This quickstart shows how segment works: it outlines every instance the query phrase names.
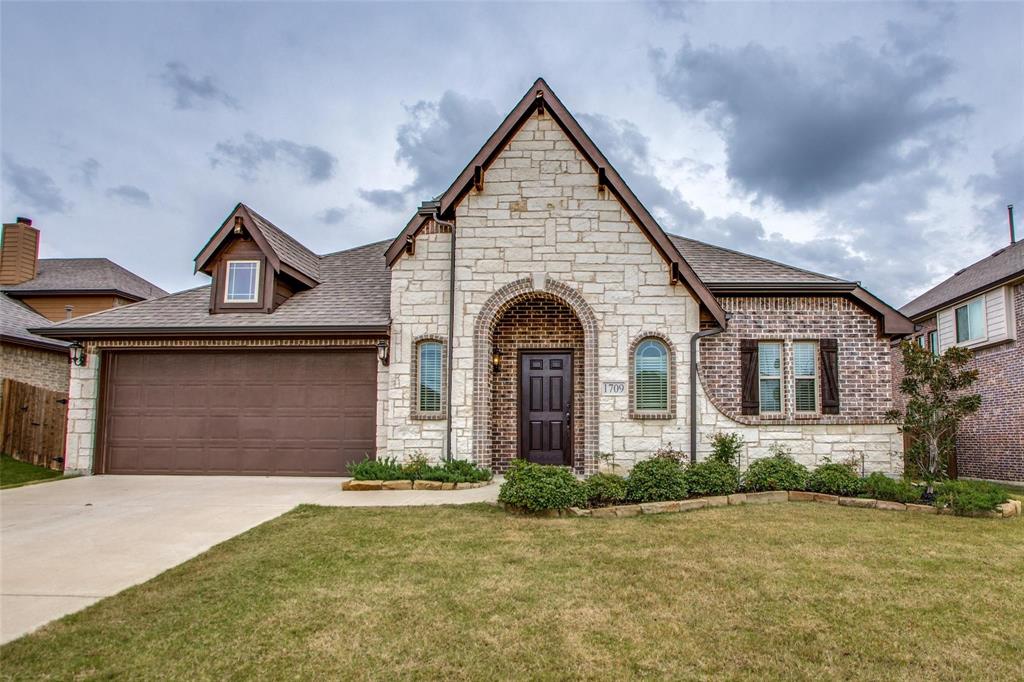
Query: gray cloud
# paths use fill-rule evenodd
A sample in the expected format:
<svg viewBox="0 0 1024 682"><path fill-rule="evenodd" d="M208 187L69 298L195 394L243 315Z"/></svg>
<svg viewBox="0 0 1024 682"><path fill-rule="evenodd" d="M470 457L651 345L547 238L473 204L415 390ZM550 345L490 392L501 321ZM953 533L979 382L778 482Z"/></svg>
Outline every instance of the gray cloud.
<svg viewBox="0 0 1024 682"><path fill-rule="evenodd" d="M181 62L173 61L166 64L164 70L159 76L161 83L171 91L174 96L174 108L181 110L202 108L213 103L218 103L233 109L238 109L239 105L236 99L219 87L210 76L194 77L190 74L188 68Z"/></svg>
<svg viewBox="0 0 1024 682"><path fill-rule="evenodd" d="M1015 203L1019 206L1017 215L1024 215L1024 137L1014 143L992 154L994 171L991 173L971 175L966 186L973 190L979 203L975 207L979 217L979 222L974 232L976 236L1002 241L1004 236L1008 237L1008 227L1006 211L1006 204ZM1022 218L1017 229L1018 236L1024 237L1024 218Z"/></svg>
<svg viewBox="0 0 1024 682"><path fill-rule="evenodd" d="M75 179L84 186L91 188L94 186L101 164L94 158L90 157L80 162L75 168Z"/></svg>
<svg viewBox="0 0 1024 682"><path fill-rule="evenodd" d="M382 209L392 211L401 211L406 207L407 201L407 195L401 191L395 190L378 189L370 190L359 189L358 193L362 199L375 206Z"/></svg>
<svg viewBox="0 0 1024 682"><path fill-rule="evenodd" d="M285 139L270 140L250 132L245 134L241 143L230 140L218 142L210 159L212 167L218 167L221 163L233 165L238 176L248 181L254 180L265 165L286 164L298 170L308 184L318 184L330 179L335 172L338 159L321 147L313 145L304 145Z"/></svg>
<svg viewBox="0 0 1024 682"><path fill-rule="evenodd" d="M65 199L60 189L49 174L40 168L22 165L14 161L11 157L3 155L3 181L13 191L15 196L29 209L42 212L63 213L71 208L70 202Z"/></svg>
<svg viewBox="0 0 1024 682"><path fill-rule="evenodd" d="M846 41L823 51L816 59L799 62L783 50L770 50L754 42L737 49L715 46L697 49L686 42L670 60L663 52L654 52L659 91L686 112L702 112L725 138L728 158L727 173L739 186L759 197L773 197L790 209L814 208L827 198L896 173L909 172L932 163L950 141L939 138L936 130L969 113L970 108L954 99L943 99L934 93L953 71L950 61L933 54L887 50L870 51L857 41Z"/></svg>
<svg viewBox="0 0 1024 682"><path fill-rule="evenodd" d="M345 210L338 207L329 207L317 214L317 218L322 222L328 225L335 225L340 223L347 217L348 211Z"/></svg>
<svg viewBox="0 0 1024 682"><path fill-rule="evenodd" d="M121 185L106 190L106 196L110 198L115 199L127 204L137 206L149 206L151 202L150 194L135 185Z"/></svg>

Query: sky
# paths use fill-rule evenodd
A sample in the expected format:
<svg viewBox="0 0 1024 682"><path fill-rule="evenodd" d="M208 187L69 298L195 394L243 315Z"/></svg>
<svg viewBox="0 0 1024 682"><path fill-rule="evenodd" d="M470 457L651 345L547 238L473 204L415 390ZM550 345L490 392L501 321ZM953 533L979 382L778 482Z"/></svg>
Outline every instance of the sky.
<svg viewBox="0 0 1024 682"><path fill-rule="evenodd" d="M667 231L856 281L896 306L1009 242L1005 204L1018 203L1018 232L1024 239L1024 3L438 3L248 2L24 3L0 2L0 152L3 166L0 211L5 222L28 215L42 231L42 257L107 257L172 292L207 282L193 271L193 258L240 200L321 254L397 236L419 203L443 191L538 76L544 78Z"/></svg>

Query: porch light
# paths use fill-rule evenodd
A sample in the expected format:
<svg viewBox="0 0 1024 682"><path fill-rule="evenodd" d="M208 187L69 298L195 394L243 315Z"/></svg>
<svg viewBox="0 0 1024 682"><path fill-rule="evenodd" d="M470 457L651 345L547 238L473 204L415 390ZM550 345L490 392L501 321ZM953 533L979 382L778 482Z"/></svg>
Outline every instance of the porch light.
<svg viewBox="0 0 1024 682"><path fill-rule="evenodd" d="M491 360L491 364L493 369L496 373L501 371L501 362L502 354L499 348L495 346L492 351Z"/></svg>
<svg viewBox="0 0 1024 682"><path fill-rule="evenodd" d="M75 341L71 343L70 348L69 362L73 365L81 367L85 366L87 362L87 354L83 346L80 342Z"/></svg>
<svg viewBox="0 0 1024 682"><path fill-rule="evenodd" d="M378 358L382 366L386 367L389 366L390 360L389 345L386 340L382 340L377 343Z"/></svg>

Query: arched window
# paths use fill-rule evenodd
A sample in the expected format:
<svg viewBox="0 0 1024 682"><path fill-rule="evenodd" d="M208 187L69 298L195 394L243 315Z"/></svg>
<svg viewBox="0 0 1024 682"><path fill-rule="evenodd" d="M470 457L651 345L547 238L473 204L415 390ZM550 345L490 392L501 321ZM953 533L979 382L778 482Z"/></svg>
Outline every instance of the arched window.
<svg viewBox="0 0 1024 682"><path fill-rule="evenodd" d="M429 339L419 341L416 345L415 399L415 410L419 417L437 417L443 414L444 398L444 345L441 341Z"/></svg>
<svg viewBox="0 0 1024 682"><path fill-rule="evenodd" d="M633 376L634 388L633 392L634 408L636 413L668 412L670 408L669 391L669 353L666 344L658 338L649 337L643 339L636 345L633 361Z"/></svg>

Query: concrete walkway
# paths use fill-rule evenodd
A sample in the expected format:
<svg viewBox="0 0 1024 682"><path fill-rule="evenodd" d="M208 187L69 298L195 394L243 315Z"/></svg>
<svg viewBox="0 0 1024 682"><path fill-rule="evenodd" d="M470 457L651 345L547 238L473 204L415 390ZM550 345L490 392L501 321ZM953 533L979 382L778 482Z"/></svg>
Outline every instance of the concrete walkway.
<svg viewBox="0 0 1024 682"><path fill-rule="evenodd" d="M146 580L242 532L271 519L303 503L333 506L399 506L457 504L497 500L498 484L464 491L405 491L341 492L341 478L129 476L94 476L58 481L0 491L0 643L10 641L51 621Z"/></svg>

